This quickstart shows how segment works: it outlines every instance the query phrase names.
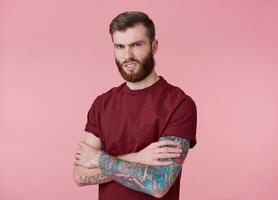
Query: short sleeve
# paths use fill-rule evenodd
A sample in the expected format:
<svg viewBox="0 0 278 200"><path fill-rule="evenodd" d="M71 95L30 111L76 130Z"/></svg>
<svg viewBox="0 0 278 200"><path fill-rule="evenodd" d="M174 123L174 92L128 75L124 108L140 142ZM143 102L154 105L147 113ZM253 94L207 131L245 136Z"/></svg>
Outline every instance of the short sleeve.
<svg viewBox="0 0 278 200"><path fill-rule="evenodd" d="M182 100L176 107L173 111L168 121L168 123L161 136L176 136L190 140L190 148L192 148L197 144L196 137L197 114L197 112L195 102L188 96Z"/></svg>
<svg viewBox="0 0 278 200"><path fill-rule="evenodd" d="M91 106L87 114L87 122L84 130L87 132L93 133L96 137L100 137L98 123L97 124L98 114L100 112L98 112L100 104L100 97L98 96L94 101Z"/></svg>

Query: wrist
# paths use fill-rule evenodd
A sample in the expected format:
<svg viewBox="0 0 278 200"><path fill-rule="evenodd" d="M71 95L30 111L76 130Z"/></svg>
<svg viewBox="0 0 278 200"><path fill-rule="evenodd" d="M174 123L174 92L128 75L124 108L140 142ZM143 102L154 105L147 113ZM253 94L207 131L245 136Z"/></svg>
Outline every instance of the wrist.
<svg viewBox="0 0 278 200"><path fill-rule="evenodd" d="M100 157L103 152L101 151L97 151L95 155L95 158L92 160L94 165L97 167L99 166L99 161Z"/></svg>
<svg viewBox="0 0 278 200"><path fill-rule="evenodd" d="M131 162L140 163L140 158L138 152L134 153L133 152L132 158L133 156L133 161Z"/></svg>
<svg viewBox="0 0 278 200"><path fill-rule="evenodd" d="M131 162L139 163L139 156L137 155L140 155L136 152L137 153L131 153L117 156L117 158L123 160Z"/></svg>

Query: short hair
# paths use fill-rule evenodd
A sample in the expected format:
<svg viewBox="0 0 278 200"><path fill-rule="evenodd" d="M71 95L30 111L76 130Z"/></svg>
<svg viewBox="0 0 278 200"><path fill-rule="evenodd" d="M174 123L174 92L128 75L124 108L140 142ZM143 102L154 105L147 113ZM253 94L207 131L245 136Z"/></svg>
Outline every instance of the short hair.
<svg viewBox="0 0 278 200"><path fill-rule="evenodd" d="M150 42L153 42L155 38L155 27L153 22L149 17L148 15L142 12L138 11L125 11L114 18L111 22L109 27L109 31L112 39L112 36L115 31L124 31L128 28L132 27L137 24L143 24L147 31L147 35L150 40Z"/></svg>

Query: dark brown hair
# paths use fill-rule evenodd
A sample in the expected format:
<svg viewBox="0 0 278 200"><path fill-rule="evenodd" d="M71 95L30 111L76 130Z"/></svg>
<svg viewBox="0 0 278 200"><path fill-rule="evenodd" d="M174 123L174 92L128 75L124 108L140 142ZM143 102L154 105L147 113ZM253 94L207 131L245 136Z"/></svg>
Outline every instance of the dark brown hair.
<svg viewBox="0 0 278 200"><path fill-rule="evenodd" d="M153 22L148 16L148 15L142 12L138 11L125 11L117 16L111 21L109 31L112 39L112 36L115 31L123 31L139 23L143 24L144 26L147 30L147 35L149 38L151 43L152 42L153 42L155 38L155 27Z"/></svg>

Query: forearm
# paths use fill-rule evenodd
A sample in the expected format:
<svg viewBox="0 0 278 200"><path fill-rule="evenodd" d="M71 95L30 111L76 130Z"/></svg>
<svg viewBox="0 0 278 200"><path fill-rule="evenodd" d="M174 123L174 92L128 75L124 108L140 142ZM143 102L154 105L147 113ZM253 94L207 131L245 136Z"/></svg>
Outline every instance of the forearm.
<svg viewBox="0 0 278 200"><path fill-rule="evenodd" d="M127 154L116 156L117 158L123 160L131 162L140 163L139 159L137 157L137 153L131 153Z"/></svg>
<svg viewBox="0 0 278 200"><path fill-rule="evenodd" d="M91 185L100 184L109 182L113 180L109 175L107 175L101 171L98 167L94 168L89 168L91 169L81 166L75 166L74 169L74 179L76 183L80 186ZM133 162L137 162L137 160L136 153L131 153L129 154L128 154L117 156L117 158L128 161Z"/></svg>
<svg viewBox="0 0 278 200"><path fill-rule="evenodd" d="M77 185L81 186L90 185L100 184L112 181L112 179L101 171L99 168L89 168L91 169L81 166L74 166L74 177L73 177Z"/></svg>
<svg viewBox="0 0 278 200"><path fill-rule="evenodd" d="M169 189L178 175L181 168L178 164L174 164L170 166L153 166L137 163L126 161L102 152L99 158L99 168L107 175L112 179L125 186L137 191L141 192L157 197L162 197Z"/></svg>
<svg viewBox="0 0 278 200"><path fill-rule="evenodd" d="M161 197L167 193L179 174L180 173L182 164L188 152L190 145L190 141L186 139L181 138L174 136L167 136L159 139L162 140L179 141L182 149L181 157L177 158L171 158L173 165L159 166L149 165L138 163L131 162L123 160L105 153L106 152L101 152L97 164L100 169L107 175L114 180L123 185L137 191L145 193L151 195L155 197Z"/></svg>
<svg viewBox="0 0 278 200"><path fill-rule="evenodd" d="M77 166L80 164L81 166L75 168L74 175L75 180L79 186L86 185L99 184L108 182L114 180L126 186L135 190L156 196L162 194L169 189L179 173L183 161L187 153L189 145L189 141L175 137L163 137L159 140L171 140L169 141L162 141L154 143L139 152L122 155L115 157L109 155L101 151L93 153L96 157L90 161L96 166L100 167L92 169L87 168L77 161ZM164 161L166 159L159 159L160 158L166 158L170 155L162 156L164 151L172 151L165 148L162 152L159 147L165 145L177 145L177 143L170 142L174 140L180 140L181 144L177 146L181 146L183 150L181 156L177 159L173 159L177 155L168 157L171 161ZM153 151L149 150L155 148L155 152L162 155L152 157ZM159 160L163 160L163 163L157 161ZM100 155L104 155L100 160ZM80 155L76 158L80 159ZM151 158L149 160L145 158ZM165 166L158 166L163 165Z"/></svg>

